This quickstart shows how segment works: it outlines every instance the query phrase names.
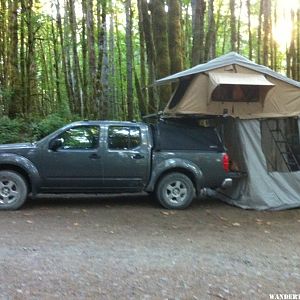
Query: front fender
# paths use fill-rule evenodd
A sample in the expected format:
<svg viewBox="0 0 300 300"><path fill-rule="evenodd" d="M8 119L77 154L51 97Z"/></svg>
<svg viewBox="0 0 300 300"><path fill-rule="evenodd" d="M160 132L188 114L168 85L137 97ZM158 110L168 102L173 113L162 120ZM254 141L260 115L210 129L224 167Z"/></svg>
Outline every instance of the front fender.
<svg viewBox="0 0 300 300"><path fill-rule="evenodd" d="M20 155L15 154L3 153L5 154L0 154L0 167L4 165L6 165L20 168L25 172L27 173L31 183L32 193L34 196L37 192L37 190L40 185L41 181L41 179L39 173L37 169L30 160Z"/></svg>
<svg viewBox="0 0 300 300"><path fill-rule="evenodd" d="M150 180L145 190L151 193L154 189L157 181L163 173L169 172L173 170L178 172L178 169L184 170L186 172L192 175L194 181L196 185L196 192L198 193L204 185L204 181L203 174L200 168L195 164L190 161L178 158L173 158L162 161L154 167L152 171Z"/></svg>

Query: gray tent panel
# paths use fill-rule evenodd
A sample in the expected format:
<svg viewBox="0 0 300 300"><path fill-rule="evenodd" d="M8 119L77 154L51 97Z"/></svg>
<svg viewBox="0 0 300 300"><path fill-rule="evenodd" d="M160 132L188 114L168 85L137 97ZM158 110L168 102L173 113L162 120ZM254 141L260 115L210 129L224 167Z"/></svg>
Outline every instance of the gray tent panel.
<svg viewBox="0 0 300 300"><path fill-rule="evenodd" d="M243 156L244 163L247 169L247 177L235 181L233 187L225 193L221 191L213 194L217 197L231 204L244 208L262 210L279 210L297 207L300 207L300 171L294 172L268 172L266 159L261 146L261 133L259 120L236 120L236 126L239 139L236 143L229 142L233 148L231 153L238 152ZM298 120L298 126L300 129L300 120ZM232 138L236 140L236 136L232 135Z"/></svg>

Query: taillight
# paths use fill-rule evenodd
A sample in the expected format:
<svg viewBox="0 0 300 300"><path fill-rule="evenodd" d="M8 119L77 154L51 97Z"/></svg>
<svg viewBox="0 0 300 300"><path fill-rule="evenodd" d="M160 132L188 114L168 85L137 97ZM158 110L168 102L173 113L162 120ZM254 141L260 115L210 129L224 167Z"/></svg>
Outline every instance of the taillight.
<svg viewBox="0 0 300 300"><path fill-rule="evenodd" d="M227 153L223 153L223 167L225 172L228 172L229 170L229 157Z"/></svg>

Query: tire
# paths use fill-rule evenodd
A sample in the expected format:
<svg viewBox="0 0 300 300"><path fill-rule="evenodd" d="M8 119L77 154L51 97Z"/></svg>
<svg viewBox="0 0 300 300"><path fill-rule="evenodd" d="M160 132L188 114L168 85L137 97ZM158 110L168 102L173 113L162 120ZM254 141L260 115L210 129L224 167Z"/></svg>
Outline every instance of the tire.
<svg viewBox="0 0 300 300"><path fill-rule="evenodd" d="M194 186L190 178L185 175L181 173L171 173L164 176L159 182L157 186L156 192L156 196L160 204L164 207L168 209L182 209L186 208L190 205L192 201L195 196L195 191Z"/></svg>
<svg viewBox="0 0 300 300"><path fill-rule="evenodd" d="M0 210L15 210L19 208L23 205L27 198L28 192L28 187L26 182L24 178L19 174L13 171L0 171Z"/></svg>

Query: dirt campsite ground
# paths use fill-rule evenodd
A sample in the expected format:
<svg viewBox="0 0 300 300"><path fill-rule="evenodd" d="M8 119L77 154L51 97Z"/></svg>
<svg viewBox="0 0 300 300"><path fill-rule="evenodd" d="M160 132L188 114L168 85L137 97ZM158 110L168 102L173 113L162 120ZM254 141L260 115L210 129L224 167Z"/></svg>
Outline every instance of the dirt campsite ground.
<svg viewBox="0 0 300 300"><path fill-rule="evenodd" d="M154 200L146 196L126 196L117 196L45 197L35 200L29 200L23 209L18 211L0 213L0 299L202 299L270 299L269 294L280 293L300 293L300 209L277 212L268 212L246 211L213 199L197 200L189 209L182 211L170 211L162 209Z"/></svg>

